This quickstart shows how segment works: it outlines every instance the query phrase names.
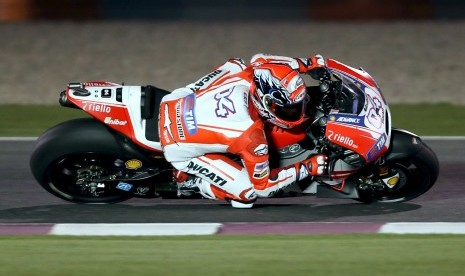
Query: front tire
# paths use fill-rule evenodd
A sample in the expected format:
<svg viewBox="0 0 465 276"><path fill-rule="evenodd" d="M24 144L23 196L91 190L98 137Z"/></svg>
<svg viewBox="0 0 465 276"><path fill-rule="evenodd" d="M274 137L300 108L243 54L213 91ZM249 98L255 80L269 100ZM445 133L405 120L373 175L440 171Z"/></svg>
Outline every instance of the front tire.
<svg viewBox="0 0 465 276"><path fill-rule="evenodd" d="M426 144L422 143L421 148L415 155L409 156L404 156L403 158L391 160L386 165L399 173L399 181L394 187L390 188L385 186L383 190L378 192L374 195L365 195L361 192L359 201L366 202L380 202L384 203L397 202L404 202L416 198L425 193L433 186L437 179L439 174L439 163L435 154Z"/></svg>

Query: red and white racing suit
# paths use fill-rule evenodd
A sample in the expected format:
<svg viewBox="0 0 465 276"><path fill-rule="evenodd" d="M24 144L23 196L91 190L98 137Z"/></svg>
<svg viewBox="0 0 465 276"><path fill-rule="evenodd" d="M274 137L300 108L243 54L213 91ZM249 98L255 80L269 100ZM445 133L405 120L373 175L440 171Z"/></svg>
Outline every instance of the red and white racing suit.
<svg viewBox="0 0 465 276"><path fill-rule="evenodd" d="M253 74L253 65L260 63L285 63L304 74L310 66L308 59L298 59L258 54L252 58L251 65L247 66L239 59L230 60L195 82L176 90L164 97L160 106L159 130L161 143L166 160L172 163L175 169L194 175L202 179L198 184L201 194L207 198L227 200L244 203L252 203L257 197L269 197L279 190L310 175L320 173L318 168L308 169L308 164L297 164L282 168L270 170L267 138L264 132L264 124L257 114L252 103L249 104L249 90L254 89ZM235 162L228 154L240 156L242 163Z"/></svg>

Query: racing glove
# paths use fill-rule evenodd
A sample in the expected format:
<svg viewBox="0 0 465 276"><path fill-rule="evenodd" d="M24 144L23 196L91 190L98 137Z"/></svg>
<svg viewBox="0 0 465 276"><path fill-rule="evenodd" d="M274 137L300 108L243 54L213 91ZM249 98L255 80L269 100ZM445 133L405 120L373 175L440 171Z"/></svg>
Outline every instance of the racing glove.
<svg viewBox="0 0 465 276"><path fill-rule="evenodd" d="M316 80L322 80L329 79L330 76L328 71L327 70L325 59L320 55L319 54L312 57L308 58L308 63L307 72L310 76L311 77Z"/></svg>
<svg viewBox="0 0 465 276"><path fill-rule="evenodd" d="M311 176L317 176L325 174L327 171L327 161L328 159L326 155L322 154L317 154L297 164L297 171L298 179L299 181L305 178L310 175Z"/></svg>

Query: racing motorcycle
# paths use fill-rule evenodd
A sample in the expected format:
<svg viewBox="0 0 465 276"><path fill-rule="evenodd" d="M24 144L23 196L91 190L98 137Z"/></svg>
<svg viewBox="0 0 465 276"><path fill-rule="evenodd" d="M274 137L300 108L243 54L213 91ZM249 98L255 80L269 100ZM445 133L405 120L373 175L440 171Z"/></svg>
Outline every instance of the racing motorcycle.
<svg viewBox="0 0 465 276"><path fill-rule="evenodd" d="M391 126L391 115L387 103L374 79L361 68L357 69L331 59L327 59L327 72L317 85L307 87L312 99L307 105L308 120L300 132L271 128L266 130L270 136L270 166L282 167L301 161L316 153L324 153L329 157L328 173L322 176L307 178L290 186L274 196L315 195L319 197L344 198L365 202L401 202L413 199L427 192L436 182L439 172L439 164L435 153L415 134ZM167 198L176 197L177 186L173 179L172 167L164 158L159 140L158 125L158 110L162 97L170 92L150 85L132 86L101 81L71 83L60 94L59 102L62 106L82 109L91 116L63 122L45 131L37 140L30 159L30 167L37 182L50 193L65 200L78 203L116 203L133 197L150 198L158 197Z"/></svg>

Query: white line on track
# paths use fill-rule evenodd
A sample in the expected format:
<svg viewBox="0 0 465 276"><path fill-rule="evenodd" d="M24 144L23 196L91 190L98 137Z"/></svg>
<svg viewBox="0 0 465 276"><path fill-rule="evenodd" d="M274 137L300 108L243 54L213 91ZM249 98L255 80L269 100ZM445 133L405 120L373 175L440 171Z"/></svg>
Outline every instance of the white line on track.
<svg viewBox="0 0 465 276"><path fill-rule="evenodd" d="M154 236L167 235L171 236L188 235L212 235L217 233L222 224L218 223L139 223L135 224L127 223L100 223L95 224L58 224L54 225L50 233L52 235L73 235L82 236L89 235L106 236L110 235L137 236Z"/></svg>
<svg viewBox="0 0 465 276"><path fill-rule="evenodd" d="M29 141L33 141L37 140L37 137L0 137L0 142L14 142Z"/></svg>
<svg viewBox="0 0 465 276"><path fill-rule="evenodd" d="M75 235L80 236L91 235L106 236L110 235L133 236L156 236L165 235L169 236L190 235L213 235L218 234L220 229L228 226L221 223L154 223L138 224L124 223L118 224L111 223L109 224L58 224L54 225L48 234L53 235ZM400 223L384 223L378 230L374 230L373 233L388 234L465 234L465 223L455 222L429 222L421 223L404 222ZM334 227L339 227L337 223ZM313 232L309 230L309 235Z"/></svg>

